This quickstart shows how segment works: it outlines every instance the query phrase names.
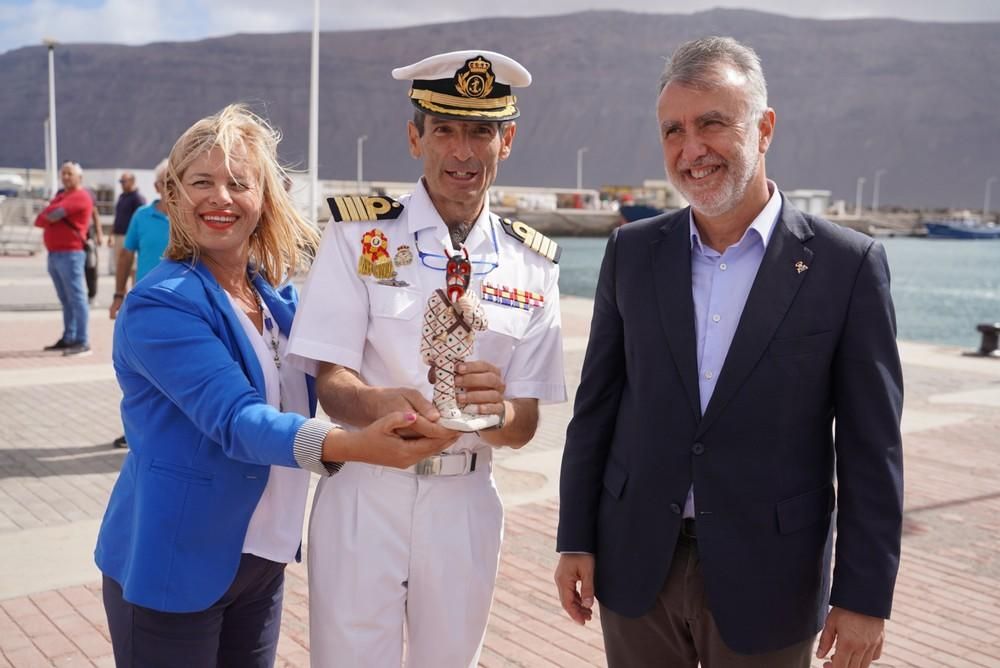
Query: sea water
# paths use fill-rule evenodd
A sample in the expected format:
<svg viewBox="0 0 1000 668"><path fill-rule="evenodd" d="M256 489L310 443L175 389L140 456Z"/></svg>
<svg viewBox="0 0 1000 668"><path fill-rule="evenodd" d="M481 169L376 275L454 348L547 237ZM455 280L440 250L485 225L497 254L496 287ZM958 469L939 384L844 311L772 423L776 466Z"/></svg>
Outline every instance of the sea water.
<svg viewBox="0 0 1000 668"><path fill-rule="evenodd" d="M891 289L896 309L899 339L952 345L970 349L977 349L980 338L975 328L978 323L1000 322L1000 240L937 240L917 238L887 238L879 240L886 248L891 274ZM562 247L560 289L565 294L590 298L594 296L598 274L606 243L605 238L557 238Z"/></svg>

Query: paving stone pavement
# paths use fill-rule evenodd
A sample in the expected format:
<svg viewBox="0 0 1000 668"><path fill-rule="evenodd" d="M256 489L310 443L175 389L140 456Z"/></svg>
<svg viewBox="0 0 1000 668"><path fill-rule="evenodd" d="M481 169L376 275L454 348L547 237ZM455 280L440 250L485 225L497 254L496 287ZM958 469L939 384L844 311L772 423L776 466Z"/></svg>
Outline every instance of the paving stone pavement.
<svg viewBox="0 0 1000 668"><path fill-rule="evenodd" d="M96 530L123 455L109 444L122 432L117 412L120 394L110 366L111 324L106 315L112 281L105 276L91 320L92 357L71 360L39 350L61 333L56 298L46 275L44 256L0 258L0 666L113 666L97 572L90 558ZM906 518L902 563L882 667L1000 667L1000 401L1000 360L963 358L953 349L902 343L907 388L904 419L906 470ZM557 474L564 430L571 411L570 403L544 407L539 435L526 449L498 453L496 475L507 506L505 538L497 592L480 666L489 668L605 666L598 623L577 627L561 614L551 581L557 513ZM292 564L288 570L278 665L293 667L308 666L308 598L304 565ZM590 301L564 299L567 380L572 393L577 384L589 324Z"/></svg>

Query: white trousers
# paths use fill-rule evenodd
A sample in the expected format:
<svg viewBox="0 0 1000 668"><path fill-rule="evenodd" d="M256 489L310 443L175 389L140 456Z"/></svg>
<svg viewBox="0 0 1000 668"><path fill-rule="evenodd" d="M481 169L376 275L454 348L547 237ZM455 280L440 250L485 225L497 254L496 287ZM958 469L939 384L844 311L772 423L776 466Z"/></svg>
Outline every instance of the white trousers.
<svg viewBox="0 0 1000 668"><path fill-rule="evenodd" d="M348 462L337 475L319 481L310 521L308 549L311 664L313 668L468 668L477 666L491 606L503 529L503 509L488 465L465 476L420 476L388 468Z"/></svg>

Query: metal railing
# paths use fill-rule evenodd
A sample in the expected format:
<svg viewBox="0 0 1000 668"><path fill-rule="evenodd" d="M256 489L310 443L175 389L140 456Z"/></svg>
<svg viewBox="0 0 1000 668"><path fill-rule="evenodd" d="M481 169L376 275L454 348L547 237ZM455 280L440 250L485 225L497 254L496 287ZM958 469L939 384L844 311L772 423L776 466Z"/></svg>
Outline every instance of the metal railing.
<svg viewBox="0 0 1000 668"><path fill-rule="evenodd" d="M0 198L0 254L25 253L32 255L43 249L43 230L34 226L34 221L38 214L47 204L46 200L18 197Z"/></svg>

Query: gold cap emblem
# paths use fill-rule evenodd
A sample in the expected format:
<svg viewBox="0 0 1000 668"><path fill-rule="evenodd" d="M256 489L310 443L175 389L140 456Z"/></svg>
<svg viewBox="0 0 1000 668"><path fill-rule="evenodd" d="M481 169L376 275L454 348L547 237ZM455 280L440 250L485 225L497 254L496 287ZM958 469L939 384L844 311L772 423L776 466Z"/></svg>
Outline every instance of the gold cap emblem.
<svg viewBox="0 0 1000 668"><path fill-rule="evenodd" d="M455 88L463 97L482 98L489 96L492 91L495 78L491 71L492 66L490 62L481 56L478 56L474 59L467 61L465 66L455 74Z"/></svg>

